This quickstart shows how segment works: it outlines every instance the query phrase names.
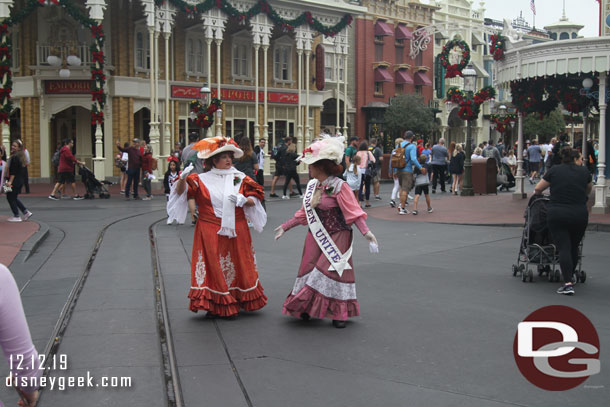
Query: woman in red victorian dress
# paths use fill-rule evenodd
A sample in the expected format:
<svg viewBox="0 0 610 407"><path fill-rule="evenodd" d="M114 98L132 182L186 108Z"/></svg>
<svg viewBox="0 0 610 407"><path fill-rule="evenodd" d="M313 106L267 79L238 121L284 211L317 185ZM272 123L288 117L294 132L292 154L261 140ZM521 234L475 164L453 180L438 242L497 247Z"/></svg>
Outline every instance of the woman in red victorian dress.
<svg viewBox="0 0 610 407"><path fill-rule="evenodd" d="M233 167L233 159L241 157L243 153L232 139L221 137L214 137L199 141L194 147L198 152L198 157L204 159L206 172L199 174L188 174L192 169L190 165L182 172L181 177L172 193L182 194L187 187L188 198L196 201L199 213L195 228L191 267L191 286L188 296L190 300L189 309L194 312L205 309L210 317L229 317L237 315L240 310L255 311L266 305L267 299L258 276L255 254L247 221L249 219L257 231L261 233L266 221L266 214L261 204L264 194L261 186L255 181Z"/></svg>
<svg viewBox="0 0 610 407"><path fill-rule="evenodd" d="M343 137L331 137L316 142L304 150L300 160L309 165L311 179L308 184L303 199L303 204L293 217L275 230L277 240L287 231L297 225L308 225L309 229L305 242L297 278L292 290L284 302L283 313L307 320L311 318L331 318L336 328L345 328L347 318L358 316L360 312L356 295L355 278L351 254L353 234L352 225L355 225L368 241L372 252L378 252L377 240L365 223L367 215L360 207L349 185L336 176L344 171L340 165L343 155Z"/></svg>

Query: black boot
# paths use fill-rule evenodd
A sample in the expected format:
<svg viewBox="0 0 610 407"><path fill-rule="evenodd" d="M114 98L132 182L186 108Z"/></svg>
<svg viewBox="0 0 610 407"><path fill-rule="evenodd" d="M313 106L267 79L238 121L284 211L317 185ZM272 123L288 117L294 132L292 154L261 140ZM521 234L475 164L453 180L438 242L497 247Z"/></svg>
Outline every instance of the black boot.
<svg viewBox="0 0 610 407"><path fill-rule="evenodd" d="M332 324L335 328L341 329L346 327L346 321L340 320L334 320L333 319Z"/></svg>
<svg viewBox="0 0 610 407"><path fill-rule="evenodd" d="M311 318L309 314L307 313L302 313L301 312L300 317L303 321L309 321Z"/></svg>

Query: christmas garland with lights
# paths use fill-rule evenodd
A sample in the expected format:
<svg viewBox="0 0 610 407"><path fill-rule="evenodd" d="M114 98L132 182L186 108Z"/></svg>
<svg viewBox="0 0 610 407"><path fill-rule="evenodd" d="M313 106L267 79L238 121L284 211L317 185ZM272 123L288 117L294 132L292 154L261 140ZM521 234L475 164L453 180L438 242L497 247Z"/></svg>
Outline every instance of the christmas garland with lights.
<svg viewBox="0 0 610 407"><path fill-rule="evenodd" d="M260 0L248 10L242 13L226 0L206 0L194 5L190 4L183 0L155 0L156 5L160 6L163 2L167 1L178 9L184 11L190 16L194 17L198 14L204 13L213 8L217 8L226 14L242 22L250 21L255 16L261 13L266 14L275 25L279 26L286 32L291 31L302 25L307 24L315 30L323 35L333 37L340 32L353 21L353 17L348 14L344 15L338 23L330 27L325 26L308 11L291 20L283 19L266 0Z"/></svg>
<svg viewBox="0 0 610 407"><path fill-rule="evenodd" d="M490 52L493 57L495 61L500 61L505 59L506 42L506 38L500 34L493 34L490 37L491 46L490 44Z"/></svg>
<svg viewBox="0 0 610 407"><path fill-rule="evenodd" d="M488 86L483 88L478 92L472 96L466 92L456 87L449 88L447 92L447 101L458 104L460 108L458 112L459 117L463 120L476 120L480 112L480 105L487 100L494 98L496 94L495 88Z"/></svg>
<svg viewBox="0 0 610 407"><path fill-rule="evenodd" d="M12 57L10 39L8 30L11 26L22 23L32 12L46 4L53 4L61 7L73 18L84 27L90 29L95 42L90 47L92 55L91 72L91 90L92 100L91 119L92 125L103 124L104 120L103 110L106 103L106 96L104 89L106 78L104 74L104 67L105 57L103 49L105 37L102 25L98 25L94 20L83 14L81 10L70 0L27 0L24 7L13 15L0 23L0 74L2 78L0 82L0 120L7 124L12 107L11 94L12 90L11 69L10 71Z"/></svg>
<svg viewBox="0 0 610 407"><path fill-rule="evenodd" d="M205 129L210 128L214 121L214 115L218 110L222 108L222 103L220 99L216 98L212 98L208 106L203 105L198 100L192 100L189 105L190 112L194 114L194 123L200 127Z"/></svg>
<svg viewBox="0 0 610 407"><path fill-rule="evenodd" d="M468 64L470 60L470 49L467 43L462 40L454 39L447 42L443 47L442 51L439 55L439 59L442 65L446 70L445 78L452 78L458 76L462 76L462 71ZM449 53L454 47L458 47L462 49L462 56L460 61L456 64L449 64Z"/></svg>
<svg viewBox="0 0 610 407"><path fill-rule="evenodd" d="M556 109L560 103L570 114L581 114L587 107L598 102L585 97L580 94L581 87L580 83L582 79L577 76L564 76L560 77L549 77L543 78L539 77L515 81L510 82L513 103L519 111L526 114L533 113L538 113L541 119Z"/></svg>
<svg viewBox="0 0 610 407"><path fill-rule="evenodd" d="M497 131L503 134L507 131L511 124L517 121L517 115L512 113L503 116L495 114L491 114L489 119L491 123L495 125Z"/></svg>

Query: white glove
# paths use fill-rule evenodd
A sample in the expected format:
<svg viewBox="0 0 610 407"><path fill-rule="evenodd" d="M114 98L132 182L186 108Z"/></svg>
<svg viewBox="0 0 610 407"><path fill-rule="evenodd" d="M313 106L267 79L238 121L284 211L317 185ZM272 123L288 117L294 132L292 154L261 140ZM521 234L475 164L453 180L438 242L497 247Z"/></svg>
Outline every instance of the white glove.
<svg viewBox="0 0 610 407"><path fill-rule="evenodd" d="M364 236L369 242L369 249L371 253L379 253L379 248L378 243L374 235L371 231L368 231Z"/></svg>
<svg viewBox="0 0 610 407"><path fill-rule="evenodd" d="M283 226L279 226L274 230L275 232L275 240L277 240L281 237L282 237L285 232L282 227Z"/></svg>
<svg viewBox="0 0 610 407"><path fill-rule="evenodd" d="M243 207L246 202L247 202L247 198L242 194L238 193L239 194L232 194L228 196L228 200L234 203L236 207Z"/></svg>
<svg viewBox="0 0 610 407"><path fill-rule="evenodd" d="M194 168L193 164L191 163L185 168L183 170L180 175L180 178L184 180Z"/></svg>

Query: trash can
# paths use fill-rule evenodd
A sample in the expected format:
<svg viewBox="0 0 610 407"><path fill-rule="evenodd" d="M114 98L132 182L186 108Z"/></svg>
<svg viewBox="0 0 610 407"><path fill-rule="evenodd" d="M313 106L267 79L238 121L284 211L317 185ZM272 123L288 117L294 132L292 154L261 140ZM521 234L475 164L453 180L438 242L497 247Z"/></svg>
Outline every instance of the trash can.
<svg viewBox="0 0 610 407"><path fill-rule="evenodd" d="M497 194L497 167L495 158L476 158L472 160L472 178L473 190L475 194Z"/></svg>

